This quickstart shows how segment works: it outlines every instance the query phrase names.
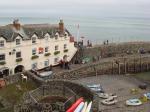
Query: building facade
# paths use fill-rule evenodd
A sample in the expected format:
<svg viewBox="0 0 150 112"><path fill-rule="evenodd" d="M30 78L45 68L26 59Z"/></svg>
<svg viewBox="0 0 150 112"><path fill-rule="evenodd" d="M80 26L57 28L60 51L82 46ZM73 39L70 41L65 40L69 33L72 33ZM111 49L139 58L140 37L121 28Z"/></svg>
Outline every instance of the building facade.
<svg viewBox="0 0 150 112"><path fill-rule="evenodd" d="M24 70L37 69L41 69L47 67L51 65L57 65L61 59L67 58L67 61L70 61L75 54L77 50L77 49L74 45L74 40L70 33L69 32L64 26L62 19L58 25L42 24L29 24L21 25L17 19L13 23L5 26L0 26L0 75L8 75L23 71Z"/></svg>

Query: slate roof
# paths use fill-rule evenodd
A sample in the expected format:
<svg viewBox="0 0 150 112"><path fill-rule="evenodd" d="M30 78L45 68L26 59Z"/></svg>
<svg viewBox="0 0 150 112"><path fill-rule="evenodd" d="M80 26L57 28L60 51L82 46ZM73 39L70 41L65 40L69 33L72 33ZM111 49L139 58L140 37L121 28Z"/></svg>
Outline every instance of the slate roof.
<svg viewBox="0 0 150 112"><path fill-rule="evenodd" d="M27 40L32 39L30 38L34 35L32 34L36 34L39 38L44 38L44 36L46 33L50 33L48 34L52 37L54 37L56 33L59 33L61 37L62 36L65 34L61 34L59 30L59 26L58 25L42 24L29 24L21 25L21 26L20 30L17 31L12 24L10 24L5 26L0 26L0 37L4 37L8 43L9 42L14 41L15 38L19 35L24 39L22 40ZM65 33L66 31L71 37L71 35L67 29L65 29Z"/></svg>

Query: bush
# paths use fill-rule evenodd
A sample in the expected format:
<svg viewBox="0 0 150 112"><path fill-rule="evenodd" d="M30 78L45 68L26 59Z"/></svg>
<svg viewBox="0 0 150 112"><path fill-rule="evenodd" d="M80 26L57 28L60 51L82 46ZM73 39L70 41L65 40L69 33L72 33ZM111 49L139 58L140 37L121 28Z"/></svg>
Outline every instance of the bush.
<svg viewBox="0 0 150 112"><path fill-rule="evenodd" d="M68 49L65 49L64 52L68 52Z"/></svg>
<svg viewBox="0 0 150 112"><path fill-rule="evenodd" d="M7 63L5 61L1 61L0 64L1 65L5 65Z"/></svg>
<svg viewBox="0 0 150 112"><path fill-rule="evenodd" d="M39 58L39 56L35 55L34 54L31 58L32 60L35 59Z"/></svg>
<svg viewBox="0 0 150 112"><path fill-rule="evenodd" d="M59 51L55 51L54 54L55 55L59 54L61 52Z"/></svg>
<svg viewBox="0 0 150 112"><path fill-rule="evenodd" d="M50 53L45 53L44 56L50 56L52 54Z"/></svg>
<svg viewBox="0 0 150 112"><path fill-rule="evenodd" d="M20 62L24 59L21 58L19 58L15 60L17 61L15 62Z"/></svg>

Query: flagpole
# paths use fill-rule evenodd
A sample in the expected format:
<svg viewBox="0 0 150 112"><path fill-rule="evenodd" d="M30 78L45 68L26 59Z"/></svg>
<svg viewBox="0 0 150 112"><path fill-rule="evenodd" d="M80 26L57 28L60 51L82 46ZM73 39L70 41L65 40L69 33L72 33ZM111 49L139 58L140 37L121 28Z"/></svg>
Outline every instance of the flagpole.
<svg viewBox="0 0 150 112"><path fill-rule="evenodd" d="M78 23L77 30L77 43L78 45L79 37L79 25Z"/></svg>

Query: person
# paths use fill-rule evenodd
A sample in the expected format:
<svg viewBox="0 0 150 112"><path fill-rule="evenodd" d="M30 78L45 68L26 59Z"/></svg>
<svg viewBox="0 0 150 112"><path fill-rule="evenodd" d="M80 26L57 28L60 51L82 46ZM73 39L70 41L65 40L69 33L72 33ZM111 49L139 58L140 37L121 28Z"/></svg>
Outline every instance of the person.
<svg viewBox="0 0 150 112"><path fill-rule="evenodd" d="M50 71L52 71L52 65L49 66Z"/></svg>
<svg viewBox="0 0 150 112"><path fill-rule="evenodd" d="M69 62L67 60L65 63L65 69L69 69L68 70L70 69Z"/></svg>
<svg viewBox="0 0 150 112"><path fill-rule="evenodd" d="M63 60L61 59L59 63L61 69L62 67L63 69Z"/></svg>
<svg viewBox="0 0 150 112"><path fill-rule="evenodd" d="M109 42L107 39L107 42L106 40L108 46Z"/></svg>

